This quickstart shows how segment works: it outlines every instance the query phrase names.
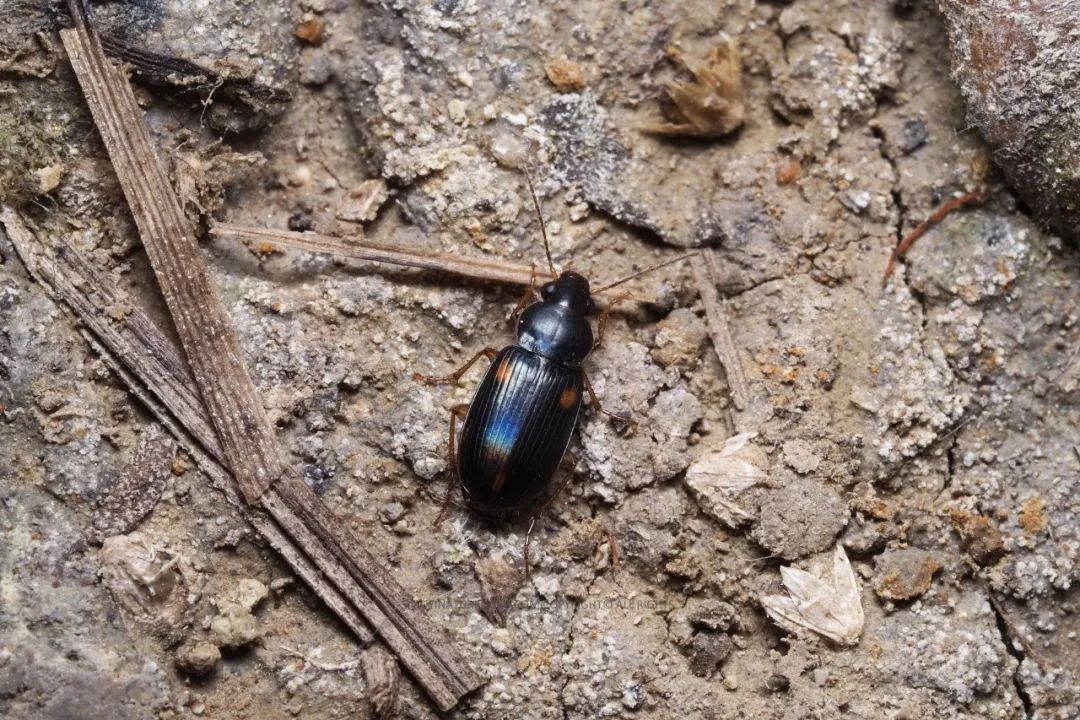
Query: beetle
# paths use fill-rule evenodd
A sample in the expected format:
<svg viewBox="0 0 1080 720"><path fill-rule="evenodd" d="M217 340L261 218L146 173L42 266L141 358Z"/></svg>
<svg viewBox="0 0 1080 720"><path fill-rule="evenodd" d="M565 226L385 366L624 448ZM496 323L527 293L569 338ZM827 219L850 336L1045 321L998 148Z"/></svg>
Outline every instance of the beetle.
<svg viewBox="0 0 1080 720"><path fill-rule="evenodd" d="M634 423L603 409L585 373L582 363L602 342L608 314L615 305L629 297L629 292L615 299L600 312L595 339L589 317L598 311L593 295L696 254L688 253L593 290L585 276L571 270L557 272L553 263L541 209L529 173L524 172L539 220L551 280L543 285L535 302L535 282L530 284L514 312L517 342L500 350L488 347L476 354L452 374L441 378L415 374L413 379L430 384L455 384L482 357L491 362L470 403L455 406L451 411L449 442L449 467L455 472L467 507L486 518L501 519L535 508L543 500L552 501L561 487L551 491L553 477L564 459L587 392L593 408L618 421ZM452 489L435 524L440 522L449 506ZM458 439L457 424L463 418L464 422Z"/></svg>

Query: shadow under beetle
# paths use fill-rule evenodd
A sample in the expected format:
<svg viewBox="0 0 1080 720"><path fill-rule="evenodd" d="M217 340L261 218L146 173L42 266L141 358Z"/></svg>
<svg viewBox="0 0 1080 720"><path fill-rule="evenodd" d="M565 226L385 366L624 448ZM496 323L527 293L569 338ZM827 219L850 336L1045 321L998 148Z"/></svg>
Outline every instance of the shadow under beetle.
<svg viewBox="0 0 1080 720"><path fill-rule="evenodd" d="M467 507L485 517L499 519L534 509L533 520L556 497L562 485L551 492L552 479L564 458L581 411L584 391L595 409L621 422L634 422L603 409L581 364L601 344L609 311L630 294L619 296L600 312L595 340L589 318L598 310L593 295L695 254L683 255L620 279L592 292L587 278L573 271L556 272L539 203L529 174L525 175L540 223L551 280L542 285L537 300L535 286L531 283L511 317L517 321L517 343L498 351L489 347L479 352L454 373L444 377L413 376L416 380L432 384L455 384L482 356L492 361L470 404L456 405L451 411L449 442L449 467L456 473ZM452 485L436 524L443 520L453 489ZM456 424L465 417L459 440ZM526 572L529 565L526 545Z"/></svg>

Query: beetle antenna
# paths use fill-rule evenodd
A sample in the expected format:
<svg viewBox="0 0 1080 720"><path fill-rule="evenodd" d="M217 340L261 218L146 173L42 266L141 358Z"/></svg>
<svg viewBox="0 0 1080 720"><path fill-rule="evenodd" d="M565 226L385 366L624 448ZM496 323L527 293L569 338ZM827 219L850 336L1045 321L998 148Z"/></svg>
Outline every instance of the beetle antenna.
<svg viewBox="0 0 1080 720"><path fill-rule="evenodd" d="M652 266L640 271L617 280L596 290L591 290L592 294L597 294L606 291L624 283L665 267L682 261L701 254L695 251L677 257Z"/></svg>
<svg viewBox="0 0 1080 720"><path fill-rule="evenodd" d="M546 257L552 277L558 277L552 258L546 228L539 201L528 169L522 164L521 169L526 179L539 222L541 230Z"/></svg>

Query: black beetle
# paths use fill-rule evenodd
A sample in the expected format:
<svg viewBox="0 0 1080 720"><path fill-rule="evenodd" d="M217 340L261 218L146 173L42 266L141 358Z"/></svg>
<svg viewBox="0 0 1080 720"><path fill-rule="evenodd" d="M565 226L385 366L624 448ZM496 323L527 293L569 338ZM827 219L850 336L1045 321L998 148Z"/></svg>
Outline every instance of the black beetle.
<svg viewBox="0 0 1080 720"><path fill-rule="evenodd" d="M537 292L531 284L514 313L517 320L517 343L497 351L491 347L480 351L449 377L413 376L416 380L432 384L455 383L483 356L492 361L470 404L456 405L451 412L448 463L459 479L467 507L481 515L498 520L536 506L542 498L554 499L550 483L563 460L582 407L583 392L587 392L595 409L624 423L631 421L603 410L582 368L583 360L601 344L608 311L629 294L617 298L601 312L595 341L589 318L597 309L592 295L691 256L694 252L662 263L591 291L587 278L573 271L555 272L539 203L527 172L526 178L540 222L548 264L553 279L541 287L539 301L524 307ZM459 443L455 425L462 416L464 420Z"/></svg>

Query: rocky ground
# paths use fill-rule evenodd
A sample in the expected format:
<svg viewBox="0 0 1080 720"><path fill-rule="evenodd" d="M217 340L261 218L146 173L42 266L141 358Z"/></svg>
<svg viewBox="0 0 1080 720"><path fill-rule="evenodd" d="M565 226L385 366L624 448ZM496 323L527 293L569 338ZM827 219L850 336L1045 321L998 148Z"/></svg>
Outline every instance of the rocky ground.
<svg viewBox="0 0 1080 720"><path fill-rule="evenodd" d="M1080 324L1080 254L1041 228L1002 182L948 75L945 23L923 2L543 2L150 1L97 7L99 25L132 43L288 91L290 100L265 106L214 97L207 108L173 86L138 85L139 99L192 218L368 237L404 246L542 263L539 229L519 166L533 166L556 261L601 280L638 270L693 245L712 253L752 395L744 410L733 407L689 266L671 266L634 285L644 301L622 305L587 369L607 409L634 414L640 426L626 429L588 411L571 446L576 475L533 534L531 578L520 577L525 522L490 526L459 508L432 530L447 483L445 451L449 407L468 400L480 372L455 389L416 384L412 372L444 374L484 347L512 341L506 319L520 291L443 276L207 241L203 248L266 406L303 476L447 629L488 683L450 715L463 718L1070 718L1080 716ZM376 714L355 640L257 536L87 344L77 324L28 275L5 234L0 233L0 712L9 718L358 718ZM167 326L168 319L121 194L56 36L58 12L21 0L8 0L0 40L0 196L39 232L73 241ZM780 567L829 568L838 543L853 564L865 623L856 645L783 629L764 614L762 597L784 595ZM735 37L745 86L740 127L717 138L653 132L679 123L663 107L664 84L687 76L667 48L697 68ZM881 277L894 245L946 200L979 188L988 199L957 211L921 239L883 290ZM395 702L400 717L436 717L424 694L405 678Z"/></svg>

